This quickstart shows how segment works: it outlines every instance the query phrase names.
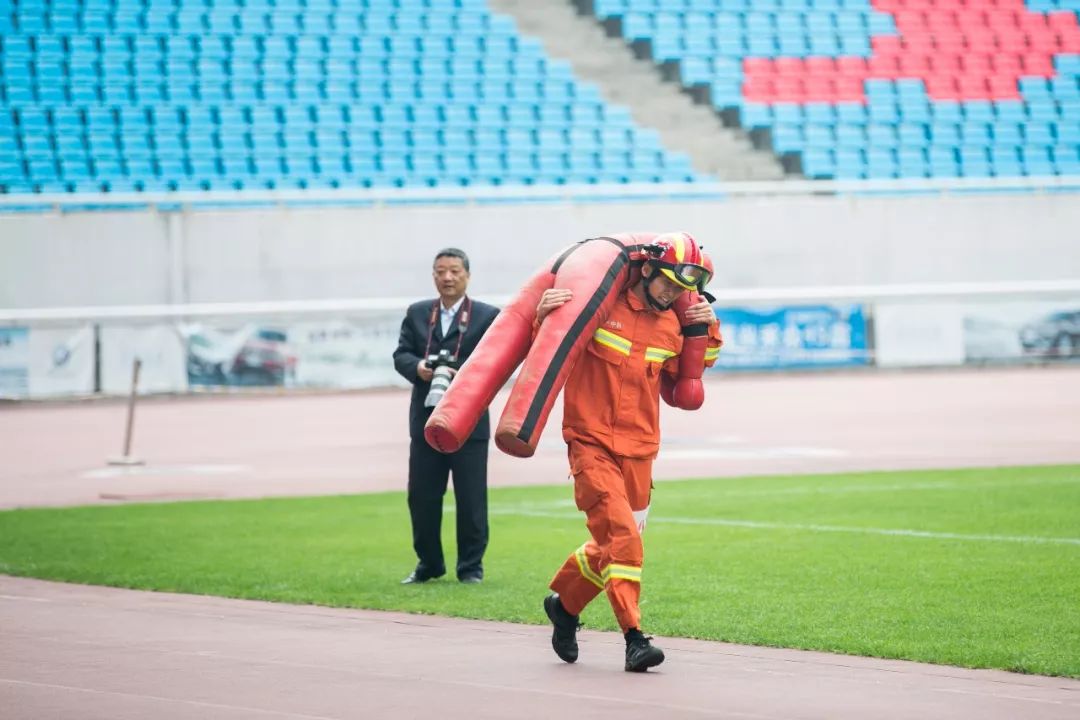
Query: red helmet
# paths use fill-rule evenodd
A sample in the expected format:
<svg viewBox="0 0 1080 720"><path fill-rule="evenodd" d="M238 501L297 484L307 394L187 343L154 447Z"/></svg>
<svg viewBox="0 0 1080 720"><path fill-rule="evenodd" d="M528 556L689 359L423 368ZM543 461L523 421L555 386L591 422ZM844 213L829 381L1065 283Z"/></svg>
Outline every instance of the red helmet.
<svg viewBox="0 0 1080 720"><path fill-rule="evenodd" d="M662 234L656 237L647 249L650 255L649 262L670 280L686 290L702 290L711 278L711 272L707 267L705 258L695 239L687 232L672 232Z"/></svg>

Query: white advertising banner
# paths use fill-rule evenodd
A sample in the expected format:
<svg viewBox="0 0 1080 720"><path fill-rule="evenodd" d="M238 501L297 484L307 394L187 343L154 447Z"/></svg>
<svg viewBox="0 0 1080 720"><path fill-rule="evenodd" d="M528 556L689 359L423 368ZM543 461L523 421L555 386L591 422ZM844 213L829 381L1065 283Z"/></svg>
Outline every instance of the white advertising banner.
<svg viewBox="0 0 1080 720"><path fill-rule="evenodd" d="M94 392L94 333L92 325L76 328L32 328L29 337L29 396L35 398L89 395Z"/></svg>
<svg viewBox="0 0 1080 720"><path fill-rule="evenodd" d="M283 323L248 323L241 326L223 327L199 323L179 326L179 331L186 344L186 364L188 381L191 386L222 387L293 387L349 389L406 385L405 381L393 370L392 354L397 344L401 316L388 314L364 319Z"/></svg>
<svg viewBox="0 0 1080 720"><path fill-rule="evenodd" d="M875 356L878 367L905 367L959 365L965 361L964 328L962 309L958 305L938 304L876 304L873 311L875 343Z"/></svg>
<svg viewBox="0 0 1080 720"><path fill-rule="evenodd" d="M21 327L2 327L0 331L0 398L15 399L27 397L29 392L29 328Z"/></svg>
<svg viewBox="0 0 1080 720"><path fill-rule="evenodd" d="M356 388L397 386L405 387L410 384L395 371L392 357L397 344L404 313L366 318L362 320L296 324L291 328L291 335L296 339L297 365L296 383L302 386Z"/></svg>
<svg viewBox="0 0 1080 720"><path fill-rule="evenodd" d="M91 394L94 390L94 338L92 325L79 327L55 328L30 328L22 327L0 328L0 397L14 399L59 397Z"/></svg>
<svg viewBox="0 0 1080 720"><path fill-rule="evenodd" d="M103 394L118 395L130 392L134 359L139 358L141 362L138 390L140 394L150 393L183 392L188 389L184 342L176 327L170 324L128 327L103 326L101 330L101 387Z"/></svg>

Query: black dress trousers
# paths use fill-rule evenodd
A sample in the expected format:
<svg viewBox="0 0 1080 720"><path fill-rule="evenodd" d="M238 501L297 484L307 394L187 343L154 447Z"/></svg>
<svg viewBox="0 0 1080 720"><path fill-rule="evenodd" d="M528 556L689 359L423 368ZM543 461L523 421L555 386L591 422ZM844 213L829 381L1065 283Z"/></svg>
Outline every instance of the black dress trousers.
<svg viewBox="0 0 1080 720"><path fill-rule="evenodd" d="M488 543L487 472L488 438L468 440L456 453L444 454L433 449L422 439L412 438L410 447L408 490L407 495L413 530L413 546L419 560L417 572L426 577L440 577L446 570L441 537L443 499L448 486L448 479L452 474L456 514L456 537L458 553L456 571L458 577L483 574L482 559Z"/></svg>

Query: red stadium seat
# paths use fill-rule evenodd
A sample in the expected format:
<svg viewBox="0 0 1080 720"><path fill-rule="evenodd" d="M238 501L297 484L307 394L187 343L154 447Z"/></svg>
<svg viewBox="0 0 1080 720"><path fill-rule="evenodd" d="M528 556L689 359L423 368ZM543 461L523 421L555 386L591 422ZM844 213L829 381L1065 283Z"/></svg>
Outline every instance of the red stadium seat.
<svg viewBox="0 0 1080 720"><path fill-rule="evenodd" d="M959 33L949 35L938 35L935 39L935 44L936 52L946 54L959 55L963 54L967 51L967 47L965 37Z"/></svg>
<svg viewBox="0 0 1080 720"><path fill-rule="evenodd" d="M801 58L785 57L775 59L776 70L779 77L801 77L806 74L806 67Z"/></svg>
<svg viewBox="0 0 1080 720"><path fill-rule="evenodd" d="M965 36L968 51L986 54L994 54L997 50L997 45L994 36L988 32L979 32L975 33L970 33Z"/></svg>
<svg viewBox="0 0 1080 720"><path fill-rule="evenodd" d="M1040 13L1025 13L1018 18L1017 26L1021 28L1028 33L1035 31L1046 29L1048 25L1047 15Z"/></svg>
<svg viewBox="0 0 1080 720"><path fill-rule="evenodd" d="M998 100L1005 99L1020 99L1021 97L1017 81L1013 77L997 76L989 76L987 81L991 97Z"/></svg>
<svg viewBox="0 0 1080 720"><path fill-rule="evenodd" d="M1077 20L1075 12L1069 11L1054 11L1047 14L1047 24L1051 27L1060 30L1077 29Z"/></svg>
<svg viewBox="0 0 1080 720"><path fill-rule="evenodd" d="M748 76L770 76L776 73L775 62L769 58L744 58L743 65L744 74Z"/></svg>
<svg viewBox="0 0 1080 720"><path fill-rule="evenodd" d="M996 73L1007 76L1011 78L1019 77L1022 73L1022 64L1020 55L1006 53L1002 53L990 57L992 64Z"/></svg>
<svg viewBox="0 0 1080 720"><path fill-rule="evenodd" d="M837 77L834 83L834 99L838 102L844 102L865 101L865 92L863 82L861 78L847 77Z"/></svg>
<svg viewBox="0 0 1080 720"><path fill-rule="evenodd" d="M744 80L742 88L742 93L745 99L752 102L770 103L776 100L777 96L772 79L765 77L759 77L749 76Z"/></svg>
<svg viewBox="0 0 1080 720"><path fill-rule="evenodd" d="M810 76L804 82L806 101L823 101L830 102L835 99L835 93L833 81L826 78Z"/></svg>
<svg viewBox="0 0 1080 720"><path fill-rule="evenodd" d="M1080 29L1075 28L1067 32L1059 33L1057 37L1057 46L1060 52L1072 54L1080 53Z"/></svg>
<svg viewBox="0 0 1080 720"><path fill-rule="evenodd" d="M800 102L804 100L805 91L802 79L791 77L778 76L774 82L774 86L776 91L777 96L786 99L792 99L793 101Z"/></svg>
<svg viewBox="0 0 1080 720"><path fill-rule="evenodd" d="M933 99L941 100L950 99L959 99L959 93L955 81L952 76L931 76L923 79L926 85L927 95Z"/></svg>
<svg viewBox="0 0 1080 720"><path fill-rule="evenodd" d="M928 73L931 69L930 61L928 55L916 54L904 55L899 57L899 63L901 76L906 77L922 77Z"/></svg>
<svg viewBox="0 0 1080 720"><path fill-rule="evenodd" d="M871 38L871 44L873 51L873 57L886 56L895 56L899 55L903 52L900 37L894 36L877 36Z"/></svg>
<svg viewBox="0 0 1080 720"><path fill-rule="evenodd" d="M1052 77L1055 73L1052 60L1048 55L1029 53L1022 56L1023 64L1023 74L1027 76Z"/></svg>
<svg viewBox="0 0 1080 720"><path fill-rule="evenodd" d="M958 27L969 31L986 25L986 17L984 12L976 8L966 8L962 10L958 10L955 14Z"/></svg>
<svg viewBox="0 0 1080 720"><path fill-rule="evenodd" d="M868 73L867 61L863 58L859 57L841 57L836 60L836 65L838 73L843 77L860 78L866 77Z"/></svg>
<svg viewBox="0 0 1080 720"><path fill-rule="evenodd" d="M931 65L935 74L957 74L961 72L962 68L962 56L959 54L940 54L931 58Z"/></svg>
<svg viewBox="0 0 1080 720"><path fill-rule="evenodd" d="M968 99L990 99L991 97L988 85L985 76L961 76L956 79L957 88L961 96Z"/></svg>
<svg viewBox="0 0 1080 720"><path fill-rule="evenodd" d="M991 75L993 71L991 60L991 56L980 54L972 53L961 58L961 63L965 74Z"/></svg>
<svg viewBox="0 0 1080 720"><path fill-rule="evenodd" d="M1029 49L1027 38L1022 34L1017 33L1013 34L1000 34L997 39L997 46L1000 51L1011 52L1023 52Z"/></svg>
<svg viewBox="0 0 1080 720"><path fill-rule="evenodd" d="M898 27L903 27L905 31L912 32L925 31L927 24L926 17L921 11L913 10L897 11L894 15L895 22Z"/></svg>
<svg viewBox="0 0 1080 720"><path fill-rule="evenodd" d="M901 43L904 54L932 54L935 48L932 37L927 34L922 36L911 36L903 37Z"/></svg>
<svg viewBox="0 0 1080 720"><path fill-rule="evenodd" d="M805 64L806 70L810 75L825 76L832 76L837 71L837 61L830 57L811 57L806 59Z"/></svg>
<svg viewBox="0 0 1080 720"><path fill-rule="evenodd" d="M900 73L898 59L894 56L874 56L867 61L868 73L868 77L891 79L895 79L900 77Z"/></svg>

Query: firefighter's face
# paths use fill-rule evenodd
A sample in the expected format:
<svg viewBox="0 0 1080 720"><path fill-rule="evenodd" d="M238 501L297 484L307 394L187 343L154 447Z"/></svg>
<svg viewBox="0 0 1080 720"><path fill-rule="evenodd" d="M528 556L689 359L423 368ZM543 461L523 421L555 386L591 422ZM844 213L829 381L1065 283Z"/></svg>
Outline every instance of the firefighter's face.
<svg viewBox="0 0 1080 720"><path fill-rule="evenodd" d="M643 273L647 270L653 277L645 290L657 303L663 306L668 307L686 291L683 287L672 281L649 264L643 269Z"/></svg>
<svg viewBox="0 0 1080 720"><path fill-rule="evenodd" d="M444 256L437 259L434 264L433 271L433 277L436 288L443 300L454 302L465 294L469 279L469 273L465 268L462 260L456 257Z"/></svg>

